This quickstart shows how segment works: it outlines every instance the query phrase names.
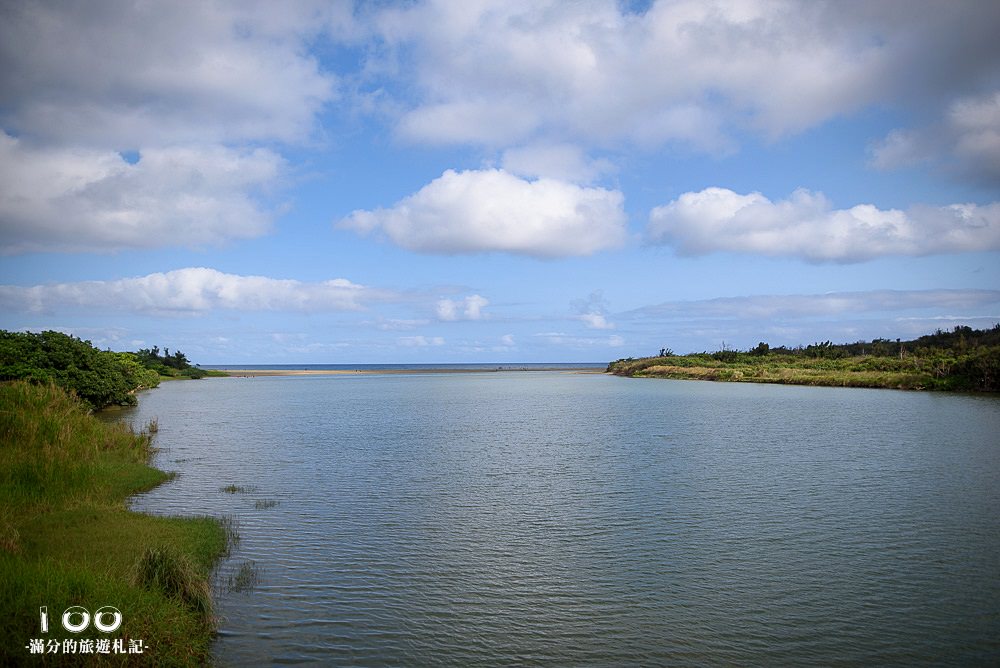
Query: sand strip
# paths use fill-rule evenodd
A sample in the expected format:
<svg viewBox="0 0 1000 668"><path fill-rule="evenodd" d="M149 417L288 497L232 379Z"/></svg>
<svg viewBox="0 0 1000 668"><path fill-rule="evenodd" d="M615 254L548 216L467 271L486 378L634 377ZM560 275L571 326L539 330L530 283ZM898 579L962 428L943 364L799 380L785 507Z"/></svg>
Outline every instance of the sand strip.
<svg viewBox="0 0 1000 668"><path fill-rule="evenodd" d="M571 373L604 373L603 369L588 367L572 368L568 367L550 368L535 368L499 367L495 369L461 369L443 368L409 369L294 369L235 369L217 370L231 377L286 376L362 375L417 374L489 373L552 371Z"/></svg>

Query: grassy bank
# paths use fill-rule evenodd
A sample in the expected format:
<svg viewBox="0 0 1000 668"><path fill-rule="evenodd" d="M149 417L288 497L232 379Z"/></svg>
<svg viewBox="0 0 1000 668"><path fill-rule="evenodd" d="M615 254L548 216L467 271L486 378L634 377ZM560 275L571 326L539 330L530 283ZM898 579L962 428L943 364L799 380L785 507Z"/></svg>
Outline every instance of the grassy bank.
<svg viewBox="0 0 1000 668"><path fill-rule="evenodd" d="M152 438L146 433L137 434L122 425L105 423L86 413L79 402L57 387L14 382L0 384L0 608L7 615L0 629L0 665L105 663L110 664L202 665L206 660L214 628L208 584L211 567L226 548L226 533L218 521L208 518L168 518L147 516L126 510L126 497L165 482L170 475L148 466ZM93 625L78 634L68 633L61 624L61 613L72 606L81 606L92 614L106 605L119 609L123 624L111 633L101 633ZM62 640L82 641L119 640L126 651L141 640L142 653L66 653ZM59 652L32 657L27 646L33 638L59 642ZM48 609L48 633L41 633L40 606Z"/></svg>
<svg viewBox="0 0 1000 668"><path fill-rule="evenodd" d="M712 353L676 355L664 348L658 356L622 359L610 363L606 371L621 376L809 385L927 390L1000 392L1000 325L989 330L975 330L960 327L951 332L937 332L912 341L888 341L883 339L839 345L827 342L796 349L781 348L772 349L765 342L748 351L725 349Z"/></svg>
<svg viewBox="0 0 1000 668"><path fill-rule="evenodd" d="M883 368L892 365L878 364L873 365L861 358L834 360L807 360L777 357L772 359L731 362L718 361L708 356L692 355L683 357L651 358L613 362L609 367L609 372L624 376L740 382L903 389L915 390L926 389L950 389L930 374L912 369Z"/></svg>

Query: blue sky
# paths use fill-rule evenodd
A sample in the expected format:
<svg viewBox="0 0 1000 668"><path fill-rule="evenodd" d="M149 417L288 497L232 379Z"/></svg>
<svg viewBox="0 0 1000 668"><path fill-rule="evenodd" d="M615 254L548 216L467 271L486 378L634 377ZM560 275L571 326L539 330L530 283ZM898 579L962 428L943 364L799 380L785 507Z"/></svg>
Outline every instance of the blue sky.
<svg viewBox="0 0 1000 668"><path fill-rule="evenodd" d="M671 349L680 352L863 339L909 337L961 324L987 328L1000 320L1000 5L994 2L873 1L565 2L461 2L3 3L0 22L0 327L11 330L57 329L116 350L169 346L201 364L601 361Z"/></svg>

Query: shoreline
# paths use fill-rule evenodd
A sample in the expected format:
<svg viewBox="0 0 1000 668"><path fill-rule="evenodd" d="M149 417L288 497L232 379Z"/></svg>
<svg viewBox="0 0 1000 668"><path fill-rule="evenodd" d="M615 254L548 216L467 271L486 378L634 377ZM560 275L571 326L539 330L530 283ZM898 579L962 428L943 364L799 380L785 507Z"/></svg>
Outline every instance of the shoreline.
<svg viewBox="0 0 1000 668"><path fill-rule="evenodd" d="M121 631L107 638L117 649L93 656L101 662L132 665L135 659L162 665L202 665L211 660L211 644L217 628L212 609L211 575L235 537L218 518L205 516L153 515L131 510L131 499L173 479L173 475L152 465L153 444L159 425L155 418L138 432L118 418L102 421L62 388L16 381L0 385L0 402L3 431L10 440L0 473L7 481L0 496L0 601L9 613L5 627L0 630L0 665L21 665L51 654L53 664L79 664L69 644L82 629L70 629L66 624L39 631L38 609L98 611L107 605L117 612ZM82 642L95 639L84 634Z"/></svg>

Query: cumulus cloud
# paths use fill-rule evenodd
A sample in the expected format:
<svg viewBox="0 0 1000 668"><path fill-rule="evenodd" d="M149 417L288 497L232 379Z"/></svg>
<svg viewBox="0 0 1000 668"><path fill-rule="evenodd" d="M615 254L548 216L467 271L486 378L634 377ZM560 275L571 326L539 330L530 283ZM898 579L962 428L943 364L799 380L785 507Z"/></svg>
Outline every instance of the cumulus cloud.
<svg viewBox="0 0 1000 668"><path fill-rule="evenodd" d="M625 217L621 192L593 187L583 187L552 179L526 180L496 169L457 172L449 170L416 193L405 198L388 209L358 210L338 223L339 227L365 233L377 231L399 246L423 253L459 254L496 251L543 257L586 255L622 244L625 238Z"/></svg>
<svg viewBox="0 0 1000 668"><path fill-rule="evenodd" d="M838 210L820 193L798 190L788 199L773 202L759 193L744 195L726 189L713 187L697 192L685 193L672 202L651 211L647 237L654 243L672 245L680 254L697 255L720 251L801 257L811 261L859 262L886 255L920 255L1000 249L1000 203L978 206L974 204L956 204L944 207L915 207L905 211L893 209L882 210L868 203Z"/></svg>
<svg viewBox="0 0 1000 668"><path fill-rule="evenodd" d="M316 135L318 113L337 96L338 81L310 55L306 44L322 33L335 35L352 22L351 4L304 1L286 7L264 2L194 2L140 3L114 0L98 3L1 3L0 11L0 85L4 99L0 115L0 202L1 252L115 250L125 248L212 244L229 239L257 236L267 231L272 215L257 201L283 170L285 162L274 152L259 145L305 141Z"/></svg>
<svg viewBox="0 0 1000 668"><path fill-rule="evenodd" d="M107 281L88 281L30 286L0 285L0 306L9 311L45 312L60 308L80 308L102 310L117 310L158 314L194 315L219 310L308 312L321 311L352 311L364 309L366 302L391 299L390 294L340 278L321 282L308 283L295 280L230 274L207 268L186 268L163 273L154 273L144 276Z"/></svg>
<svg viewBox="0 0 1000 668"><path fill-rule="evenodd" d="M801 130L870 105L898 101L921 109L929 100L972 90L995 77L1000 10L980 2L930 2L894 1L866 4L755 0L683 0L653 2L644 12L627 12L624 3L607 0L576 2L509 0L466 3L432 0L384 9L376 14L375 27L394 72L402 70L413 83L419 98L412 102L400 98L399 133L418 142L475 142L507 147L544 134L602 144L624 140L644 145L676 141L709 151L728 150L737 134L749 128L771 138Z"/></svg>
<svg viewBox="0 0 1000 668"><path fill-rule="evenodd" d="M490 302L485 298L477 294L466 297L462 300L456 300L444 298L437 301L436 310L438 318L445 321L468 320L479 320L486 316L482 311Z"/></svg>
<svg viewBox="0 0 1000 668"><path fill-rule="evenodd" d="M164 246L196 246L261 235L269 229L272 216L248 191L268 185L280 171L284 161L266 149L238 150L215 146L162 148L143 151L134 164L115 152L80 148L39 148L0 132L0 252L8 254L39 250L98 251Z"/></svg>

